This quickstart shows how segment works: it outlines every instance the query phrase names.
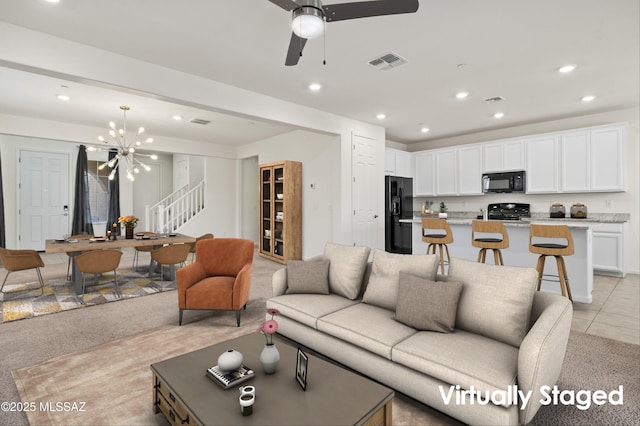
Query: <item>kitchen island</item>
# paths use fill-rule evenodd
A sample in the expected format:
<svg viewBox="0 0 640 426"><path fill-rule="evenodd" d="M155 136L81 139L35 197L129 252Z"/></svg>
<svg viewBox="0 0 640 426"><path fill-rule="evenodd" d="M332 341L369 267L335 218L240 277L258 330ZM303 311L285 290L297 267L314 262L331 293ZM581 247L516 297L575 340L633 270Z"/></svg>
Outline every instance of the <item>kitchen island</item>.
<svg viewBox="0 0 640 426"><path fill-rule="evenodd" d="M508 232L510 243L509 248L502 250L505 265L536 268L538 255L529 252L529 232L531 223L536 223L548 225L568 225L574 240L575 251L573 256L564 256L573 299L575 302L592 303L593 277L593 230L603 223L599 221L562 219L547 219L534 217L515 221L503 221ZM468 214L452 215L447 220L452 230L454 239L453 243L448 245L451 257L476 261L479 249L471 245L471 225L474 218ZM427 245L421 238L422 232L421 217L416 215L413 221L414 225L412 246L414 254L426 254ZM560 287L557 281L543 281L541 291L560 294ZM544 271L546 275L557 275L557 267L554 257L547 257ZM487 255L487 263L493 263L493 255Z"/></svg>

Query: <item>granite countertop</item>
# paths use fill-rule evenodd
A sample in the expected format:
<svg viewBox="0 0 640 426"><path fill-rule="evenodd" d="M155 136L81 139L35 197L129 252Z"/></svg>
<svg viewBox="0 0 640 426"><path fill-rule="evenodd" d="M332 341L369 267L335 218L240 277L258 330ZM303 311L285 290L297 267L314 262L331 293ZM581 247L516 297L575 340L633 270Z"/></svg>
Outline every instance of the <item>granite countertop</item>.
<svg viewBox="0 0 640 426"><path fill-rule="evenodd" d="M543 223L547 224L554 223L563 224L570 227L585 228L595 227L604 223L623 223L630 220L630 214L626 213L590 213L588 217L584 219L577 219L568 217L564 218L549 218L549 213L532 213L530 218L523 218L519 221L510 221L512 220L503 221L506 227L528 227L532 223ZM473 220L477 220L479 212L448 212L447 221L452 224L470 225ZM413 223L421 223L422 216L420 210L414 213Z"/></svg>

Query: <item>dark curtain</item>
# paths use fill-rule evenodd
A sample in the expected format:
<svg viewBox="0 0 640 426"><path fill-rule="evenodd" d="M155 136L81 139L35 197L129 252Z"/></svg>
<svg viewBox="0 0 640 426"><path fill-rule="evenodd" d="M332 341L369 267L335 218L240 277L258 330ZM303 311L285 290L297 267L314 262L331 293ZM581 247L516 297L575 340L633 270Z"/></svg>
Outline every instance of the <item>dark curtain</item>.
<svg viewBox="0 0 640 426"><path fill-rule="evenodd" d="M108 180L108 217L106 225L105 236L107 231L113 231L113 224L116 223L116 235L121 235L121 226L117 219L120 217L119 188L119 167L116 172L113 180ZM117 155L117 151L110 149L108 158L110 162Z"/></svg>
<svg viewBox="0 0 640 426"><path fill-rule="evenodd" d="M80 145L78 155L77 161L75 185L74 208L72 225L72 229L71 233L74 235L83 234L93 235L93 228L91 218L89 192L88 170L86 148L84 145Z"/></svg>
<svg viewBox="0 0 640 426"><path fill-rule="evenodd" d="M0 156L0 247L6 247L5 232L6 226L5 228L4 211L3 187L2 180L2 162Z"/></svg>

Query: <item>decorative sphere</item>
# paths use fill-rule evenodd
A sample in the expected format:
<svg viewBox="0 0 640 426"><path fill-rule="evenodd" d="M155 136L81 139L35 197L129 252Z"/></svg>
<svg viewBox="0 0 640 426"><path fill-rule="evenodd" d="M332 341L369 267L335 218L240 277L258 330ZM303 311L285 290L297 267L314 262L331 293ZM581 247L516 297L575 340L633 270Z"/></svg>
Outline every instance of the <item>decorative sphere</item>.
<svg viewBox="0 0 640 426"><path fill-rule="evenodd" d="M237 369L241 367L243 360L243 355L239 351L233 350L228 350L219 356L218 361L218 365L221 370L226 371L232 371Z"/></svg>

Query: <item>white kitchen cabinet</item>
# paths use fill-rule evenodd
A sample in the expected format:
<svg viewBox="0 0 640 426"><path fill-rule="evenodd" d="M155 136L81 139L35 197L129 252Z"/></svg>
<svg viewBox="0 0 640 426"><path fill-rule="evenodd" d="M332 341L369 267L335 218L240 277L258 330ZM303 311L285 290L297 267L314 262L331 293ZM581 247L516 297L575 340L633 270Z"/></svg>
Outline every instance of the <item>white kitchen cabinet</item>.
<svg viewBox="0 0 640 426"><path fill-rule="evenodd" d="M390 175L395 176L396 170L396 154L395 150L390 149L386 148L388 149L385 149L385 175Z"/></svg>
<svg viewBox="0 0 640 426"><path fill-rule="evenodd" d="M590 135L589 131L577 131L579 132L563 133L560 138L560 163L561 177L560 188L561 192L582 192L589 191L590 187Z"/></svg>
<svg viewBox="0 0 640 426"><path fill-rule="evenodd" d="M412 158L410 152L401 151L397 151L395 160L396 162L396 176L409 177L413 177L414 173L412 172L411 161Z"/></svg>
<svg viewBox="0 0 640 426"><path fill-rule="evenodd" d="M559 136L555 134L551 135L544 135L528 139L526 143L527 149L527 166L526 171L527 189L526 193L557 193L559 190Z"/></svg>
<svg viewBox="0 0 640 426"><path fill-rule="evenodd" d="M625 257L625 241L624 237L626 233L627 223L604 223L594 228L593 233L593 265L594 273L602 275L608 275L622 277L626 276Z"/></svg>
<svg viewBox="0 0 640 426"><path fill-rule="evenodd" d="M590 145L591 149L590 164L590 191L596 191L609 192L626 190L625 175L625 125L601 126L590 131Z"/></svg>
<svg viewBox="0 0 640 426"><path fill-rule="evenodd" d="M481 183L483 159L483 149L482 145L474 145L466 147L457 148L457 195L482 195L482 187Z"/></svg>
<svg viewBox="0 0 640 426"><path fill-rule="evenodd" d="M456 149L435 150L436 190L436 195L457 195L457 172ZM480 183L480 176L478 180Z"/></svg>
<svg viewBox="0 0 640 426"><path fill-rule="evenodd" d="M499 172L524 170L526 166L525 161L525 144L524 140L508 140L504 141L490 142L484 144L483 149L484 172Z"/></svg>
<svg viewBox="0 0 640 426"><path fill-rule="evenodd" d="M415 153L414 158L415 171L414 188L415 196L435 196L435 157L433 149L428 151L423 151Z"/></svg>
<svg viewBox="0 0 640 426"><path fill-rule="evenodd" d="M409 152L386 148L385 151L385 174L388 175L406 177L413 177L411 162L411 155Z"/></svg>

